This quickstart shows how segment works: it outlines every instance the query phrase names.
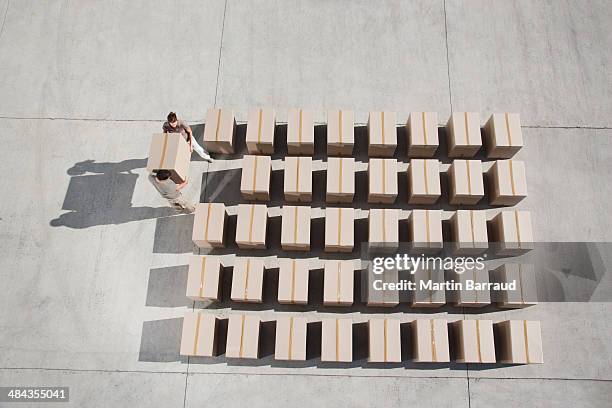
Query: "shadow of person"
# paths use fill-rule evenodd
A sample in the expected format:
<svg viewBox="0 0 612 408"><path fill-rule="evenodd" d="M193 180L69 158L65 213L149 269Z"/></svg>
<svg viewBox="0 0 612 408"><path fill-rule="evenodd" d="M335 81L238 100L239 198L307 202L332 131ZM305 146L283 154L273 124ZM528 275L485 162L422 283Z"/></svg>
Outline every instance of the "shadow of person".
<svg viewBox="0 0 612 408"><path fill-rule="evenodd" d="M71 178L62 207L67 212L50 221L50 225L54 227L64 226L70 228L81 229L99 225L118 224L135 221L170 216L178 213L171 207L132 207L132 198L138 174L131 172L133 170L146 167L147 159L131 159L115 163L109 162L95 162L95 160L87 160L77 163L66 171Z"/></svg>

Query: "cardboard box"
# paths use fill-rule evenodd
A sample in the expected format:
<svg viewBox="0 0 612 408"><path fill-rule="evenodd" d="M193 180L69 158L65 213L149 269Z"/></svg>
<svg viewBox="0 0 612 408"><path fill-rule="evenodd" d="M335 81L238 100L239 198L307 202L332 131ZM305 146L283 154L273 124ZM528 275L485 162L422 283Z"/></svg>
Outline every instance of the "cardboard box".
<svg viewBox="0 0 612 408"><path fill-rule="evenodd" d="M398 162L394 159L379 159L373 158L369 160L368 171L368 203L379 203L390 204L394 203L397 198L398 192Z"/></svg>
<svg viewBox="0 0 612 408"><path fill-rule="evenodd" d="M399 305L399 290L390 288L386 284L399 282L399 273L397 268L384 268L383 272L377 275L373 271L372 264L370 261L370 268L367 272L367 281L368 285L366 289L367 299L367 305L373 307L393 307ZM360 269L357 273L361 273Z"/></svg>
<svg viewBox="0 0 612 408"><path fill-rule="evenodd" d="M450 205L474 205L481 201L485 194L483 177L482 162L478 160L455 160L451 163L448 174L450 187L449 198Z"/></svg>
<svg viewBox="0 0 612 408"><path fill-rule="evenodd" d="M217 354L217 338L216 331L218 323L218 319L211 313L187 311L184 316L182 330L180 349L179 355L184 356L213 357Z"/></svg>
<svg viewBox="0 0 612 408"><path fill-rule="evenodd" d="M477 268L473 268L461 273L454 272L454 281L462 284L462 289L455 291L455 305L462 307L483 307L491 304L491 295L489 289L482 287L482 284L489 284L489 275L487 269L478 270ZM475 285L473 289L468 289L468 280L480 285L481 286L477 289Z"/></svg>
<svg viewBox="0 0 612 408"><path fill-rule="evenodd" d="M289 317L283 316L278 318L276 322L275 347L275 359L289 361L306 361L306 355L307 323L306 318L293 316Z"/></svg>
<svg viewBox="0 0 612 408"><path fill-rule="evenodd" d="M516 320L508 320L494 324L495 336L497 348L498 362L509 364L543 364L543 354L541 330L540 321Z"/></svg>
<svg viewBox="0 0 612 408"><path fill-rule="evenodd" d="M534 245L531 218L531 212L523 210L504 210L494 217L492 224L493 239L495 242L494 246L498 255L504 255L511 256L523 254L533 249Z"/></svg>
<svg viewBox="0 0 612 408"><path fill-rule="evenodd" d="M285 157L284 184L284 196L286 201L293 202L312 202L312 180L313 176L312 171L312 157Z"/></svg>
<svg viewBox="0 0 612 408"><path fill-rule="evenodd" d="M326 306L349 306L353 304L354 298L354 281L355 273L353 261L326 260L324 270L324 285L323 304Z"/></svg>
<svg viewBox="0 0 612 408"><path fill-rule="evenodd" d="M399 210L395 209L370 209L368 226L369 236L368 245L372 248L395 250L399 247Z"/></svg>
<svg viewBox="0 0 612 408"><path fill-rule="evenodd" d="M486 251L489 246L488 242L487 221L486 210L458 210L451 218L452 248L455 255L477 255Z"/></svg>
<svg viewBox="0 0 612 408"><path fill-rule="evenodd" d="M288 251L292 250L303 251L310 251L311 208L308 206L283 206L282 211L281 246L283 250Z"/></svg>
<svg viewBox="0 0 612 408"><path fill-rule="evenodd" d="M328 157L326 202L335 203L351 203L353 200L355 192L355 158L344 158Z"/></svg>
<svg viewBox="0 0 612 408"><path fill-rule="evenodd" d="M259 316L248 314L230 314L229 317L226 350L226 358L240 358L257 359L259 356L259 342L260 320Z"/></svg>
<svg viewBox="0 0 612 408"><path fill-rule="evenodd" d="M523 140L519 114L517 113L494 113L485 124L484 129L484 139L487 157L491 159L505 159L510 158L522 148L523 144Z"/></svg>
<svg viewBox="0 0 612 408"><path fill-rule="evenodd" d="M352 252L354 245L354 224L355 210L352 208L328 208L325 209L325 252Z"/></svg>
<svg viewBox="0 0 612 408"><path fill-rule="evenodd" d="M268 201L270 197L271 160L271 156L244 155L243 162L240 190L244 198L248 200L253 200Z"/></svg>
<svg viewBox="0 0 612 408"><path fill-rule="evenodd" d="M313 111L302 109L289 109L288 113L287 136L287 145L289 154L299 155L300 154L313 156L314 152L314 130Z"/></svg>
<svg viewBox="0 0 612 408"><path fill-rule="evenodd" d="M429 267L421 266L415 270L412 278L416 285L415 290L412 292L411 307L423 307L432 308L444 306L446 303L446 295L445 290L436 285L445 282L444 270L435 265L429 265ZM426 286L430 282L431 282L431 286Z"/></svg>
<svg viewBox="0 0 612 408"><path fill-rule="evenodd" d="M493 322L490 320L461 320L451 323L456 354L455 361L459 363L495 363L496 361L493 328Z"/></svg>
<svg viewBox="0 0 612 408"><path fill-rule="evenodd" d="M392 157L395 153L397 146L396 113L394 112L370 112L369 114L367 126L368 134L368 155L371 157Z"/></svg>
<svg viewBox="0 0 612 408"><path fill-rule="evenodd" d="M250 302L261 303L262 299L264 274L264 263L263 258L241 257L237 257L233 268L231 292L231 300L239 302Z"/></svg>
<svg viewBox="0 0 612 408"><path fill-rule="evenodd" d="M191 299L197 301L219 301L219 296L220 288L219 284L220 280L221 266L220 258L215 256L209 256L191 255L189 263L187 282L186 296Z"/></svg>
<svg viewBox="0 0 612 408"><path fill-rule="evenodd" d="M236 242L239 248L246 249L252 248L257 249L262 249L266 247L267 217L267 209L266 205L260 204L240 204L238 207L236 234Z"/></svg>
<svg viewBox="0 0 612 408"><path fill-rule="evenodd" d="M377 318L368 320L369 351L368 362L401 362L401 347L400 322L398 319Z"/></svg>
<svg viewBox="0 0 612 408"><path fill-rule="evenodd" d="M221 248L225 246L225 228L227 217L224 203L198 203L195 207L195 211L192 238L194 244L200 248Z"/></svg>
<svg viewBox="0 0 612 408"><path fill-rule="evenodd" d="M248 154L261 154L270 155L274 153L274 138L276 122L275 111L269 108L262 108L249 111L246 136L246 143Z"/></svg>
<svg viewBox="0 0 612 408"><path fill-rule="evenodd" d="M428 210L414 209L409 218L409 238L411 247L415 250L421 251L425 253L436 253L440 251L443 245L442 226L442 214L441 210Z"/></svg>
<svg viewBox="0 0 612 408"><path fill-rule="evenodd" d="M512 263L503 264L493 271L493 276L498 283L510 283L515 282L516 288L514 289L504 290L494 293L494 298L499 308L520 308L537 304L538 295L536 277L533 265L529 264Z"/></svg>
<svg viewBox="0 0 612 408"><path fill-rule="evenodd" d="M328 319L322 319L321 359L322 362L352 362L352 319Z"/></svg>
<svg viewBox="0 0 612 408"><path fill-rule="evenodd" d="M354 142L354 112L345 110L334 110L328 111L327 132L327 154L330 156L351 156L353 152Z"/></svg>
<svg viewBox="0 0 612 408"><path fill-rule="evenodd" d="M180 133L165 133L161 134L154 134L151 141L147 166L148 172L155 172L158 170L169 170L171 173L170 179L177 184L181 184L188 178L191 155L189 144Z"/></svg>
<svg viewBox="0 0 612 408"><path fill-rule="evenodd" d="M281 258L279 261L279 273L278 296L278 302L281 304L301 304L303 305L308 303L309 274L310 272L308 259L293 259Z"/></svg>
<svg viewBox="0 0 612 408"><path fill-rule="evenodd" d="M527 196L527 187L525 167L524 162L516 160L497 160L490 169L489 178L491 181L491 192L490 203L493 205L500 205L513 206L517 204Z"/></svg>
<svg viewBox="0 0 612 408"><path fill-rule="evenodd" d="M408 136L408 157L415 157L429 158L434 157L439 146L437 116L437 112L411 112L406 125Z"/></svg>
<svg viewBox="0 0 612 408"><path fill-rule="evenodd" d="M446 362L450 362L449 349L448 332L447 321L443 319L418 319L411 323L412 341L413 361L418 362L441 363Z"/></svg>
<svg viewBox="0 0 612 408"><path fill-rule="evenodd" d="M446 129L449 158L470 158L475 156L482 147L482 139L480 129L480 115L476 112L453 112L447 122Z"/></svg>
<svg viewBox="0 0 612 408"><path fill-rule="evenodd" d="M433 204L437 202L441 195L440 172L440 164L438 160L432 159L412 159L408 168L409 188L409 204Z"/></svg>
<svg viewBox="0 0 612 408"><path fill-rule="evenodd" d="M234 154L233 143L236 125L235 117L233 110L227 109L211 108L207 110L206 121L203 138L203 142L204 146L209 152L213 152L227 154Z"/></svg>

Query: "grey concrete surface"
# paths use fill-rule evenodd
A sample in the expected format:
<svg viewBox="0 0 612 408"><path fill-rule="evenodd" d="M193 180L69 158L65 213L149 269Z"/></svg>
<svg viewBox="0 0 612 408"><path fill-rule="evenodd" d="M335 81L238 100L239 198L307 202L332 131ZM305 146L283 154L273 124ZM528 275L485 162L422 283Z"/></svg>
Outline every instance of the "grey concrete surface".
<svg viewBox="0 0 612 408"><path fill-rule="evenodd" d="M0 142L0 163L8 176L0 180L0 385L70 385L74 406L196 406L220 403L231 406L244 405L249 391L255 395L252 405L429 406L607 406L612 392L609 272L596 286L591 303L542 304L516 311L443 309L440 313L449 318L530 318L542 320L545 364L538 366L373 367L360 361L345 367L321 365L315 360L302 366L277 364L269 356L254 364L179 358L178 349L182 314L195 304L184 297L187 258L195 250L190 240L192 216L174 214L147 182L145 166L150 134L157 131L171 108L192 122L199 138L206 109L213 105L234 107L241 122L252 105L275 105L280 121L287 106L309 106L318 110L319 122L325 109L338 106L356 109L358 122L365 122L368 109L396 109L400 123L411 110L436 110L443 124L452 109L476 109L484 118L492 111L516 110L522 114L526 145L519 157L527 162L529 196L521 205L532 210L536 240L611 242L610 207L610 86L605 69L610 60L610 32L606 27L612 8L607 2L590 2L587 8L574 3L438 1L391 1L374 6L369 2L197 1L97 3L0 0ZM237 179L193 157L187 194L194 201L219 197L216 187ZM336 311L362 321L369 315L366 307ZM267 316L295 311L266 304L256 309ZM602 251L597 264L601 271L612 269L612 254ZM227 303L208 308L221 315L230 312ZM316 316L331 310L313 308L306 313ZM562 129L558 126L604 129Z"/></svg>

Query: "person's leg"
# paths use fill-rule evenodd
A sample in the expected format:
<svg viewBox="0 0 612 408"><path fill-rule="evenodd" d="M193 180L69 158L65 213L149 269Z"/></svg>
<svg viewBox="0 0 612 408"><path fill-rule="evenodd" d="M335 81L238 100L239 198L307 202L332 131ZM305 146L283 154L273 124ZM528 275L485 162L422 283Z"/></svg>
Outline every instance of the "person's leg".
<svg viewBox="0 0 612 408"><path fill-rule="evenodd" d="M185 211L189 213L193 213L195 210L195 206L181 194L178 198L173 199L173 202L178 206Z"/></svg>
<svg viewBox="0 0 612 408"><path fill-rule="evenodd" d="M193 150L201 157L205 160L212 162L212 159L206 150L196 141L195 137L191 137L192 141Z"/></svg>

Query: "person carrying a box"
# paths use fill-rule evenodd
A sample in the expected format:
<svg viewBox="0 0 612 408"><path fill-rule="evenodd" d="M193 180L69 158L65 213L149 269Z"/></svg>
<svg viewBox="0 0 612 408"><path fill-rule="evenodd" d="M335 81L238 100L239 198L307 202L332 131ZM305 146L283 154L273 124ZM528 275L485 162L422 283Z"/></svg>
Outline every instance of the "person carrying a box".
<svg viewBox="0 0 612 408"><path fill-rule="evenodd" d="M163 124L162 128L164 133L180 133L186 140L190 144L191 151L195 151L200 157L209 162L213 161L208 153L195 139L192 131L189 125L184 121L178 119L175 112L170 112L167 117L167 121Z"/></svg>
<svg viewBox="0 0 612 408"><path fill-rule="evenodd" d="M169 170L158 170L155 175L150 175L149 180L161 195L168 200L171 206L179 210L179 209L187 213L192 213L196 210L194 204L192 203L183 196L180 190L184 188L187 184L187 180L178 185L169 178L171 174Z"/></svg>

